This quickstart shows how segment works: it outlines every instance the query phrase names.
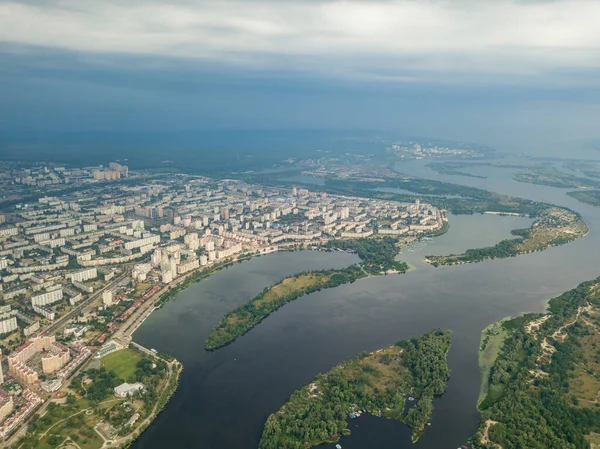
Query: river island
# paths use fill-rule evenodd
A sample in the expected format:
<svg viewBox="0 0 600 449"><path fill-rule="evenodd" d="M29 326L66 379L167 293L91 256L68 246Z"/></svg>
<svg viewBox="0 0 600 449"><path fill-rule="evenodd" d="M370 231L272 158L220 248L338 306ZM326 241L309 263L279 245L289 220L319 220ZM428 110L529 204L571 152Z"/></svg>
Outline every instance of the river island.
<svg viewBox="0 0 600 449"><path fill-rule="evenodd" d="M347 268L315 271L300 273L290 276L267 288L253 298L227 313L218 325L213 328L204 343L205 349L212 350L225 346L246 333L256 326L272 313L284 305L303 296L323 289L332 288L364 278L370 275L378 275L392 273L405 273L409 267L406 263L394 259L400 250L397 238L386 236L381 238L342 240L330 240L325 247L330 250L342 250L356 253L361 260L360 265L353 265Z"/></svg>
<svg viewBox="0 0 600 449"><path fill-rule="evenodd" d="M293 393L287 403L267 418L258 449L297 449L313 447L326 442L335 442L350 432L347 426L347 420L356 418L365 413L396 420L403 422L413 430L413 441L417 440L425 429L432 413L434 397L441 395L445 392L450 373L447 363L447 355L451 342L451 332L446 330L435 329L421 337L400 341L391 346L371 352L365 352L350 360L341 363L325 373L318 375L312 383Z"/></svg>

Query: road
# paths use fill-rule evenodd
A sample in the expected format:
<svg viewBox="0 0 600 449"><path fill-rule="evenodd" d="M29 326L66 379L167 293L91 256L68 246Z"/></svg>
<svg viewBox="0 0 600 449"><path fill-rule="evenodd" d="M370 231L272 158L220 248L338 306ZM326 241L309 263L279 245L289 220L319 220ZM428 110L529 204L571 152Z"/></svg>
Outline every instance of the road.
<svg viewBox="0 0 600 449"><path fill-rule="evenodd" d="M117 284L126 278L129 274L129 270L125 269L124 273L118 277L108 285L77 305L74 309L67 314L62 316L48 327L42 330L42 333L51 333L58 329L64 325L71 319L75 316L79 314L82 310L98 298L107 289L111 289Z"/></svg>

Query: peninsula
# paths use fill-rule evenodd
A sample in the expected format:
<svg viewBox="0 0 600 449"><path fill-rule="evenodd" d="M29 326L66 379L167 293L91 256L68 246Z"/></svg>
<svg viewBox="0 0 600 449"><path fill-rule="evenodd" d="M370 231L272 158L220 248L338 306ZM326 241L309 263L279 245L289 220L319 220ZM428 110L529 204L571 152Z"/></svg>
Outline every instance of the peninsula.
<svg viewBox="0 0 600 449"><path fill-rule="evenodd" d="M347 426L347 419L366 413L402 421L413 430L413 441L417 440L424 430L433 410L433 398L445 392L449 373L446 356L451 344L451 331L436 329L419 338L401 341L393 345L370 353L366 352L350 360L341 363L325 373L318 375L312 383L293 393L287 403L267 418L258 449L304 449L328 442L335 442L350 432Z"/></svg>
<svg viewBox="0 0 600 449"><path fill-rule="evenodd" d="M530 314L498 323L492 333L487 330L481 350L485 352L491 343L501 349L492 351L491 366L484 381L483 399L478 406L482 412L479 428L469 446L476 449L549 448L579 448L596 447L600 441L600 410L597 405L600 392L600 362L597 349L600 344L600 277L592 281L586 282L550 301L548 314Z"/></svg>
<svg viewBox="0 0 600 449"><path fill-rule="evenodd" d="M382 238L343 240L331 240L324 246L330 250L338 249L356 253L361 260L361 264L341 269L322 270L296 274L286 278L270 287L266 288L256 296L243 304L227 313L218 325L213 328L205 341L205 349L212 350L225 346L246 333L260 323L269 315L284 305L299 298L304 295L323 289L336 287L347 283L351 283L368 275L378 275L390 273L405 273L409 267L405 262L394 260L399 251L397 238L387 236Z"/></svg>
<svg viewBox="0 0 600 449"><path fill-rule="evenodd" d="M572 241L584 236L588 231L588 227L578 214L565 208L550 206L540 212L530 228L525 229L513 230L512 234L517 238L504 240L493 246L476 249L469 249L465 253L442 256L436 256L430 255L426 257L425 261L435 266L444 265L454 265L464 263L478 262L489 259L512 257L519 255L543 250L553 246L561 245Z"/></svg>

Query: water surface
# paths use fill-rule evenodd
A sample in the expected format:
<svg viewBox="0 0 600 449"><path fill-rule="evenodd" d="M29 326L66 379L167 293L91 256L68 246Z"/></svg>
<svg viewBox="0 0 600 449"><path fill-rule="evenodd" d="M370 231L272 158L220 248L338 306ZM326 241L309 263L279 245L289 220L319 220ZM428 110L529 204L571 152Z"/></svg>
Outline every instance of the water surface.
<svg viewBox="0 0 600 449"><path fill-rule="evenodd" d="M275 312L256 328L232 344L215 352L204 352L203 340L225 312L285 276L304 270L346 266L356 261L354 256L342 253L306 252L273 254L242 263L220 272L186 290L147 320L134 336L140 344L170 353L184 363L181 386L166 409L133 446L139 449L157 449L166 447L249 449L257 447L265 419L286 401L291 393L311 381L315 375L364 350L374 350L399 340L421 335L437 326L453 330L453 344L448 356L452 373L447 393L436 401L431 426L415 446L411 443L409 430L401 423L366 417L350 422L355 435L341 439L342 447L352 449L455 448L464 443L477 427L478 415L476 408L480 379L477 357L481 330L489 324L509 315L543 311L548 299L600 274L597 263L600 210L572 200L561 189L517 183L504 177L481 179L451 176L452 181L528 198L566 205L580 212L591 228L590 235L571 244L519 257L457 266L435 268L419 262L425 254L463 251L469 247L490 245L510 236L510 230L528 226L528 219L492 216L451 216L451 228L447 234L427 243L427 247L400 256L418 268L406 274L375 277L305 296ZM419 175L430 169L413 164Z"/></svg>

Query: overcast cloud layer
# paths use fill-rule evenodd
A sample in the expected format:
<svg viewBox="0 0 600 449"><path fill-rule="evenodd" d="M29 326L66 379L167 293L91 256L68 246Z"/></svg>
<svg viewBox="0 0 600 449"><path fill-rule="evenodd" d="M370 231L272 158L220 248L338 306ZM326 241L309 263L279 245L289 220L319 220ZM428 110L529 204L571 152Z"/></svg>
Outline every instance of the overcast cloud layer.
<svg viewBox="0 0 600 449"><path fill-rule="evenodd" d="M203 63L221 63L262 70L285 70L337 77L399 81L434 81L438 82L535 80L539 77L561 83L583 82L574 73L593 73L600 68L600 2L580 0L538 1L491 0L482 1L454 0L336 2L326 1L184 1L31 0L27 1L5 1L0 4L0 40L6 49L22 52L34 48L74 51L82 55L100 58L112 54L176 58ZM596 81L588 75L585 82Z"/></svg>

